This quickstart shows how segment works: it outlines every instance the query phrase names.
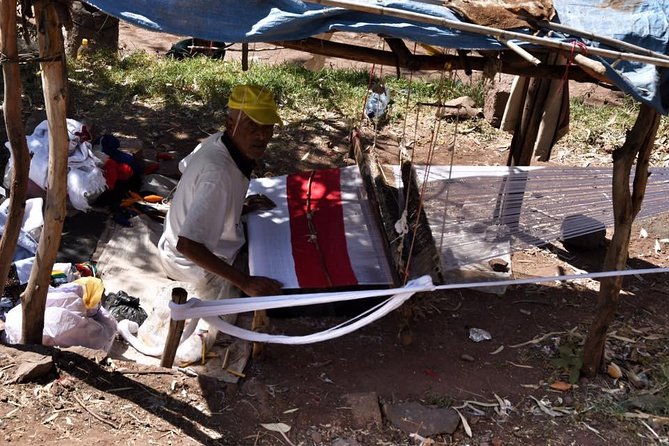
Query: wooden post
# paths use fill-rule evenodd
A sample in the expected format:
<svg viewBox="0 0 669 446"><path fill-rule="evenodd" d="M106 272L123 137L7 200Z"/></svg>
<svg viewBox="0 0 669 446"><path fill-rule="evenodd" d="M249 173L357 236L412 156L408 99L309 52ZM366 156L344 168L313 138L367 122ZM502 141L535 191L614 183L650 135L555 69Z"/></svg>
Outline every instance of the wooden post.
<svg viewBox="0 0 669 446"><path fill-rule="evenodd" d="M176 353L183 331L185 323L185 320L176 321L171 318L168 334L166 341L165 346L161 360L161 367L171 368L173 365ZM184 288L177 287L172 290L172 302L179 305L184 304L187 299L187 292Z"/></svg>
<svg viewBox="0 0 669 446"><path fill-rule="evenodd" d="M551 81L547 79L541 79L531 78L529 82L522 113L517 122L517 125L513 135L507 165L512 166L530 166L539 129L546 103L546 99Z"/></svg>
<svg viewBox="0 0 669 446"><path fill-rule="evenodd" d="M623 270L627 263L632 224L640 209L646 189L649 161L660 120L659 114L649 106L642 104L637 119L624 144L613 153L613 169L612 190L614 218L614 233L604 261L603 271ZM591 325L585 342L581 375L588 377L594 377L602 365L607 331L618 305L623 280L621 276L602 279L595 316ZM636 158L636 170L631 194L629 184L631 168Z"/></svg>
<svg viewBox="0 0 669 446"><path fill-rule="evenodd" d="M44 215L44 224L34 265L22 301L23 324L22 329L22 342L26 344L41 344L44 321L44 313L46 298L52 270L59 246L66 211L68 140L66 116L67 79L63 76L65 63L63 38L59 17L63 17L56 8L63 8L64 4L43 0L39 0L34 3L35 18L37 26L42 84L49 130L49 158L47 192Z"/></svg>
<svg viewBox="0 0 669 446"><path fill-rule="evenodd" d="M247 43L242 43L242 58L241 62L243 71L248 71L249 67L249 61L248 57L249 53L249 44Z"/></svg>
<svg viewBox="0 0 669 446"><path fill-rule="evenodd" d="M266 310L255 310L253 314L252 325L252 331L264 333L268 331L270 324L270 320L267 314ZM264 355L264 344L259 342L252 342L252 358L257 359L261 359Z"/></svg>
<svg viewBox="0 0 669 446"><path fill-rule="evenodd" d="M0 241L0 296L3 292L14 254L24 215L26 199L30 158L21 113L21 80L17 57L16 1L0 0L0 51L8 60L3 64L4 90L4 97L3 110L6 132L10 143L13 167L13 175L10 190L9 212L2 237Z"/></svg>

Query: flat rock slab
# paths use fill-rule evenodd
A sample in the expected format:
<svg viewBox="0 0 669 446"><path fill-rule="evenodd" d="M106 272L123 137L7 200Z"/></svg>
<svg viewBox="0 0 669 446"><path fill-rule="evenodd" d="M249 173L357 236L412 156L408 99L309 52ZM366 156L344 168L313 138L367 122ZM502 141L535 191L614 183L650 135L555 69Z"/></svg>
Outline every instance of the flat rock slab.
<svg viewBox="0 0 669 446"><path fill-rule="evenodd" d="M367 392L365 393L357 393L345 394L343 397L347 405L351 407L352 413L353 423L356 428L365 428L371 425L378 427L382 427L382 417L378 400L378 395L374 392Z"/></svg>
<svg viewBox="0 0 669 446"><path fill-rule="evenodd" d="M54 366L52 356L33 352L25 352L15 358L15 361L18 365L17 369L9 383L22 383L36 380L50 373Z"/></svg>
<svg viewBox="0 0 669 446"><path fill-rule="evenodd" d="M452 434L457 428L460 422L459 416L455 410L448 408L433 408L424 406L416 402L407 402L392 405L388 404L383 405L383 410L386 417L394 426L407 433L417 433L424 437L428 437L440 434Z"/></svg>

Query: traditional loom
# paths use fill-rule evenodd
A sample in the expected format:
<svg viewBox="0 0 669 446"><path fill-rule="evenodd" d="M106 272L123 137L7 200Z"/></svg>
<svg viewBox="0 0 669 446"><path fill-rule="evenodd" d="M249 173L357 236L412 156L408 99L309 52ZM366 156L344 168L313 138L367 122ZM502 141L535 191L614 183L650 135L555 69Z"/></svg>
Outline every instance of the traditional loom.
<svg viewBox="0 0 669 446"><path fill-rule="evenodd" d="M415 166L408 162L396 167L394 181L387 181L373 160L374 150L363 151L354 149L360 165L253 180L249 193L263 193L277 204L277 208L248 217L249 261L251 274L271 277L281 281L289 292L373 288L403 285L408 280L427 274L436 285L477 280L482 282L507 278L507 271L492 264L491 259L501 259L509 263L512 252L601 231L613 224L611 193L612 170L608 168L461 166ZM651 169L645 201L639 216L646 217L669 211L669 168ZM407 213L401 208L406 203Z"/></svg>
<svg viewBox="0 0 669 446"><path fill-rule="evenodd" d="M253 180L249 192L266 194L278 205L275 209L251 216L247 222L251 274L270 276L283 282L290 295L270 296L207 302L194 298L182 305L171 304L172 318L178 320L200 317L227 334L256 342L303 344L323 341L349 333L397 309L417 292L466 288L497 287L554 281L668 272L669 268L604 272L524 279L513 279L493 274L456 274L465 264L486 263L491 258L509 256L512 251L602 230L613 221L611 184L614 173L608 168L446 166L433 166L429 155L424 166L415 166L410 151L399 142L401 160L389 176L378 162L374 145L363 147L359 132L353 132L351 154L356 158L357 166ZM355 318L317 333L301 336L276 335L246 330L221 321L218 315L337 302L350 302L375 297L385 299ZM640 217L669 211L669 203L664 199L669 191L669 169L651 169L647 184L647 195ZM403 341L408 319L405 312L405 326L399 326ZM489 273L499 273L488 263ZM436 144L432 141L429 148L432 154Z"/></svg>

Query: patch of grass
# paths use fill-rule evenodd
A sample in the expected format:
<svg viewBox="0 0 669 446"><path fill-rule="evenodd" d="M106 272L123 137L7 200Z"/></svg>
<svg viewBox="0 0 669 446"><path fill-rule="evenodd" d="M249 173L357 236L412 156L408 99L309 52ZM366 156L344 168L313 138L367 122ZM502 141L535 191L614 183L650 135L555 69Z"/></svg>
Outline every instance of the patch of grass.
<svg viewBox="0 0 669 446"><path fill-rule="evenodd" d="M606 156L624 142L627 130L631 128L636 118L638 111L638 104L630 99L625 99L622 106L603 105L601 106L589 105L581 98L573 98L570 103L570 132L564 139L564 143L569 146L577 153L595 152L610 161L611 157Z"/></svg>
<svg viewBox="0 0 669 446"><path fill-rule="evenodd" d="M243 71L240 63L215 60L199 57L179 61L171 58L155 56L140 51L119 59L110 54L99 52L86 61L70 61L69 75L81 95L86 95L86 87L92 87L97 92L107 92L106 102L119 104L130 101L134 98L144 101L171 105L196 103L216 109L224 108L232 86L242 83L251 83L265 86L273 92L285 110L302 114L318 113L325 110L338 112L346 119L357 119L363 107L370 79L367 72L359 70L324 70L312 72L292 64L272 65L253 63L248 71ZM382 79L389 91L393 105L391 119L402 119L407 110L407 97L412 107L415 102L427 102L444 101L466 94L471 96L482 105L483 91L482 84L468 85L456 80L445 79L437 82L388 76Z"/></svg>
<svg viewBox="0 0 669 446"><path fill-rule="evenodd" d="M433 393L429 393L422 398L422 400L425 404L429 406L433 406L439 408L446 408L454 406L455 401L452 397L445 395L437 394Z"/></svg>
<svg viewBox="0 0 669 446"><path fill-rule="evenodd" d="M577 384L579 377L581 368L583 364L583 360L582 358L583 354L582 349L573 343L567 342L559 347L558 352L558 357L551 360L551 363L560 370L568 374L570 384Z"/></svg>

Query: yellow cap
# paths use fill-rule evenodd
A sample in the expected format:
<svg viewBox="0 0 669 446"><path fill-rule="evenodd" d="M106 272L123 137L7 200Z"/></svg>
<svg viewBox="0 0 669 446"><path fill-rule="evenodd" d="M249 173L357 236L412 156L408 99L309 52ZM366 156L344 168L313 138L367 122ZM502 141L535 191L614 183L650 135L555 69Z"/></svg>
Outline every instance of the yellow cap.
<svg viewBox="0 0 669 446"><path fill-rule="evenodd" d="M242 110L250 119L259 124L264 125L283 124L279 116L277 110L277 106L272 93L265 89L254 85L239 85L234 87L229 98L228 108Z"/></svg>
<svg viewBox="0 0 669 446"><path fill-rule="evenodd" d="M88 40L87 38L83 38L81 42L84 46L88 45Z"/></svg>

